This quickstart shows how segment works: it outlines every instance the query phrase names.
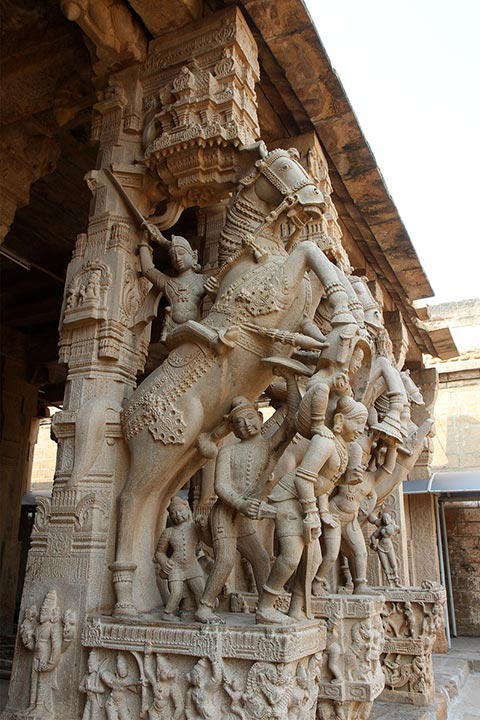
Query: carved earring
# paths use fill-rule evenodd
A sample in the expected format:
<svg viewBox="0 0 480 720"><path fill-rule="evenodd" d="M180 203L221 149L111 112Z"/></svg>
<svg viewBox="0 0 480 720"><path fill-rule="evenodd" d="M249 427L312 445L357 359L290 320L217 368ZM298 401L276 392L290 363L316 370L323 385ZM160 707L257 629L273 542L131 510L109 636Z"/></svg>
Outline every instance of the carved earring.
<svg viewBox="0 0 480 720"><path fill-rule="evenodd" d="M333 420L333 432L338 434L342 432L343 427L343 423L344 417L342 413L336 413Z"/></svg>

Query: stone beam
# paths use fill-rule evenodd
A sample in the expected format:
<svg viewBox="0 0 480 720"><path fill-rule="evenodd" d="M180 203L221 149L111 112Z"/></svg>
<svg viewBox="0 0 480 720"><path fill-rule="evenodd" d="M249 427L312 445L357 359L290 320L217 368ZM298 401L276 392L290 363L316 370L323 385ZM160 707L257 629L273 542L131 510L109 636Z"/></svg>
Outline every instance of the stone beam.
<svg viewBox="0 0 480 720"><path fill-rule="evenodd" d="M47 135L35 124L19 124L15 123L3 128L0 133L0 243L4 239L14 218L17 209L29 204L29 195L31 184L41 177L50 173L55 169L60 153L60 147L56 139Z"/></svg>
<svg viewBox="0 0 480 720"><path fill-rule="evenodd" d="M168 2L158 3L147 0L129 0L129 4L140 17L148 30L155 37L159 36L182 27L201 18L203 7L203 0L178 0L173 3Z"/></svg>

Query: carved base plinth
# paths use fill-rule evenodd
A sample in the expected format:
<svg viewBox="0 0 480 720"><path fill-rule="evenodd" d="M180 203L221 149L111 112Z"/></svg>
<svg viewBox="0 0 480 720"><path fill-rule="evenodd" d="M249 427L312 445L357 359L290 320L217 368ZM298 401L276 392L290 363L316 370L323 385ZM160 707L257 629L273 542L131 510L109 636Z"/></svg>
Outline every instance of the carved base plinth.
<svg viewBox="0 0 480 720"><path fill-rule="evenodd" d="M381 616L384 606L384 598L380 596L329 595L324 597L312 597L312 610L316 618L326 619L328 628L327 643L319 684L318 717L322 720L328 720L338 718L368 718L374 701L384 689L384 678L380 663L380 656L383 646L383 630Z"/></svg>
<svg viewBox="0 0 480 720"><path fill-rule="evenodd" d="M390 588L380 588L386 599L386 604L383 620L385 635L385 640L381 660L385 676L385 688L380 699L385 701L426 706L433 702L435 690L432 662L432 652L438 630L443 626L444 618L445 591L442 586L427 582L425 587Z"/></svg>
<svg viewBox="0 0 480 720"><path fill-rule="evenodd" d="M105 709L112 706L120 717L184 718L217 717L226 720L237 718L302 718L314 720L316 711L319 677L326 640L326 624L316 620L283 627L255 625L254 615L246 613L225 613L226 625L203 625L193 622L187 613L183 622L168 623L160 621L158 613L150 613L134 618L88 617L83 629L82 644L90 649L89 667L81 686L87 697L88 711L95 707L98 720L109 717Z"/></svg>
<svg viewBox="0 0 480 720"><path fill-rule="evenodd" d="M319 673L317 677L317 719L322 720L365 720L369 717L373 702L382 692L384 685L384 677L380 662L380 658L384 643L382 619L385 603L384 595L371 596L338 594L312 598L312 612L315 618L326 621L328 630L326 650L323 654ZM248 592L231 596L231 609L254 612L256 606L257 596ZM287 613L290 603L290 597L286 594L279 599L278 608Z"/></svg>

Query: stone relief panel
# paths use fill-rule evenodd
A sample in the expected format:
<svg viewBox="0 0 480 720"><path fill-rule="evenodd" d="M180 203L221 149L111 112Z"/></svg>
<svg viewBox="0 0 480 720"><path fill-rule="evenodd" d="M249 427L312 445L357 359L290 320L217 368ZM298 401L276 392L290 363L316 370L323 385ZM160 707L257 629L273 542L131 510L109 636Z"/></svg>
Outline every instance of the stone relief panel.
<svg viewBox="0 0 480 720"><path fill-rule="evenodd" d="M26 699L29 703L28 709L20 715L35 720L52 720L59 717L55 712L55 693L57 689L57 669L62 660L63 655L75 639L76 627L76 616L72 610L66 609L62 615L57 599L57 594L55 590L51 590L46 594L39 611L35 605L26 608L19 632L23 646L32 653L32 659L29 694Z"/></svg>

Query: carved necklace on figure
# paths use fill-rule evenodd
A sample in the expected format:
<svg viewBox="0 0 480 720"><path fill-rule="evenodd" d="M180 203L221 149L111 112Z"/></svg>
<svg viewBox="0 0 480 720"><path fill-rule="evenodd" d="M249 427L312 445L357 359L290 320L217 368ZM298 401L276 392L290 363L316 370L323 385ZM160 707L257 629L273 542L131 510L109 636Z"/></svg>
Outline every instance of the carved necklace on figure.
<svg viewBox="0 0 480 720"><path fill-rule="evenodd" d="M334 435L334 442L337 453L339 460L339 466L337 471L332 479L332 482L337 482L346 470L348 462L348 454L346 445L344 441L341 437Z"/></svg>

